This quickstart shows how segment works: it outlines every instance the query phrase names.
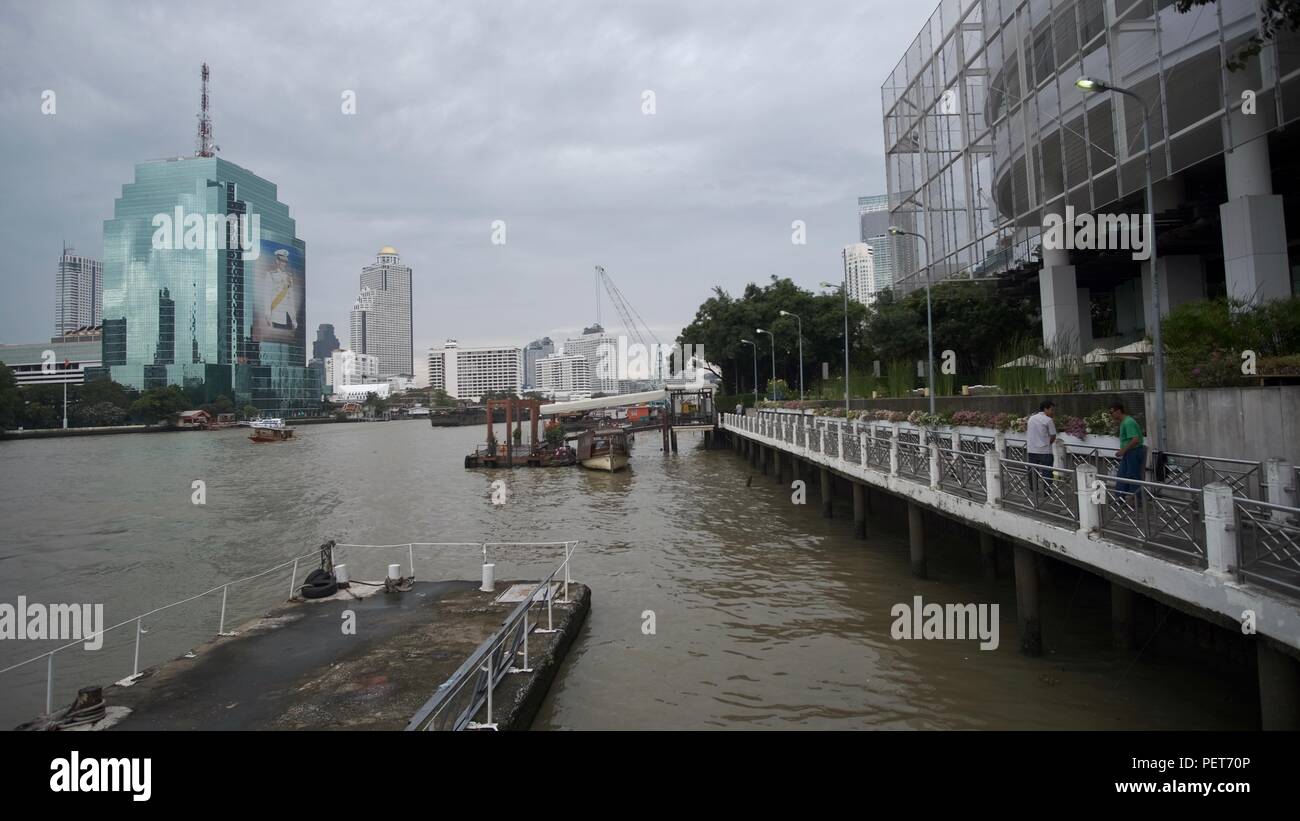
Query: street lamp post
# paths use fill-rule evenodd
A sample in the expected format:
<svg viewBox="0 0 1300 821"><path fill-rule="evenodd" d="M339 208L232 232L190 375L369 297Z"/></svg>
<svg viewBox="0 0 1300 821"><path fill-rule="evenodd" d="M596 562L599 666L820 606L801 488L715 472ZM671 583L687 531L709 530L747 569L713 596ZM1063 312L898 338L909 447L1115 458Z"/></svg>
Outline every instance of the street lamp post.
<svg viewBox="0 0 1300 821"><path fill-rule="evenodd" d="M772 401L776 402L776 388L775 383L776 379L775 360L775 337L770 331L762 329L756 329L755 334L766 334L771 338L772 352Z"/></svg>
<svg viewBox="0 0 1300 821"><path fill-rule="evenodd" d="M757 373L757 346L755 342L747 339L741 339L740 341L753 347L753 367L754 375L753 379L754 383L754 391L755 403L757 406L758 398Z"/></svg>
<svg viewBox="0 0 1300 821"><path fill-rule="evenodd" d="M847 270L844 282L839 286L824 282L820 283L822 287L831 288L839 287L842 291L844 307L844 394L846 419L848 414L850 404L849 375L850 362L849 355L849 334L848 311L847 282Z"/></svg>
<svg viewBox="0 0 1300 821"><path fill-rule="evenodd" d="M928 386L930 415L936 415L936 389L934 373L934 348L931 297L931 284L930 253L926 237L892 226L888 230L891 236L912 236L924 243L925 253L926 293L927 321L928 359Z"/></svg>
<svg viewBox="0 0 1300 821"><path fill-rule="evenodd" d="M797 320L798 325L799 343L799 375L800 401L804 402L804 379L803 375L804 363L804 359L802 345L802 330L801 317L785 310L781 310L779 315L793 317Z"/></svg>
<svg viewBox="0 0 1300 821"><path fill-rule="evenodd" d="M1144 155L1147 213L1150 220L1148 241L1150 245L1151 293L1154 317L1152 334L1153 340L1153 358L1155 385L1155 400L1156 432L1154 449L1158 455L1166 445L1167 437L1165 402L1164 356L1162 342L1162 313L1157 245L1154 228L1155 212L1152 167L1152 149L1149 130L1151 111L1149 104L1141 95L1129 89L1113 86L1107 82L1088 77L1081 77L1076 82L1076 87L1087 93L1099 93L1112 92L1131 97L1139 102L1144 112L1143 123Z"/></svg>

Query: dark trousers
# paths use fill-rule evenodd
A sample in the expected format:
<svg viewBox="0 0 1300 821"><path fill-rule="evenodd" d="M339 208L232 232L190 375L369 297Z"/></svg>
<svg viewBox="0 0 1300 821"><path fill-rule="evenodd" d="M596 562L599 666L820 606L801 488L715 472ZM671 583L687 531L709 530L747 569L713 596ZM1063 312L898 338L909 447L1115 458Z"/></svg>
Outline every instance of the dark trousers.
<svg viewBox="0 0 1300 821"><path fill-rule="evenodd" d="M1050 482L1052 478L1054 459L1053 453L1043 454L1027 453L1026 461L1032 464L1040 466L1029 471L1029 486L1037 491L1041 489L1039 482Z"/></svg>
<svg viewBox="0 0 1300 821"><path fill-rule="evenodd" d="M1146 446L1139 446L1125 453L1121 459L1116 475L1121 479L1129 479L1142 480L1146 456ZM1136 492L1139 486L1128 482L1117 482L1116 487L1117 492L1132 494Z"/></svg>

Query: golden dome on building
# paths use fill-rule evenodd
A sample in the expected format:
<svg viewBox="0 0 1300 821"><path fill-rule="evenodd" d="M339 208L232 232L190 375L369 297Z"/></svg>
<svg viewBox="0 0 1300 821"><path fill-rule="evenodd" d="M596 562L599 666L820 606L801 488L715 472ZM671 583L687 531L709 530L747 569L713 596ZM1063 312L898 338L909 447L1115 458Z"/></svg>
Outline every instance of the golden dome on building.
<svg viewBox="0 0 1300 821"><path fill-rule="evenodd" d="M398 251L394 248L390 246L385 246L379 250L379 255L397 255Z"/></svg>

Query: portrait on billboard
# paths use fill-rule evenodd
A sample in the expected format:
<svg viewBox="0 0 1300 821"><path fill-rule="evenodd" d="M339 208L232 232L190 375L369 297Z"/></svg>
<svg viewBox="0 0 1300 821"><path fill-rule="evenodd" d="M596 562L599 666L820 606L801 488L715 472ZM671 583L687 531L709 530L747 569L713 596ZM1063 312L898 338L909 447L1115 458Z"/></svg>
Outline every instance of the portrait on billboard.
<svg viewBox="0 0 1300 821"><path fill-rule="evenodd" d="M302 251L294 247L268 240L261 240L260 254L255 263L255 286L253 336L257 342L291 344L301 347L305 345L305 282Z"/></svg>

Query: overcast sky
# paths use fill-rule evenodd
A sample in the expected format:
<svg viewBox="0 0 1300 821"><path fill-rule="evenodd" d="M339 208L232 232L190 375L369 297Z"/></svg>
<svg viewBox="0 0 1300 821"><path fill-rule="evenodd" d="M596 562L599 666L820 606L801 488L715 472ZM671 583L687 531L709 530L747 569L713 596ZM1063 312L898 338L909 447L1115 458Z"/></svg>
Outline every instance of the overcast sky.
<svg viewBox="0 0 1300 821"><path fill-rule="evenodd" d="M4 2L0 17L0 274L0 342L42 341L53 333L55 272L62 241L100 258L103 223L138 161L193 153L201 60L211 65L214 135L224 157L277 184L306 245L309 342L319 322L334 323L344 344L360 271L383 245L394 245L414 271L416 353L451 336L465 344L526 342L546 334L559 339L596 320L593 266L602 265L664 342L672 341L716 284L734 292L777 273L810 288L841 276L839 249L857 238L856 197L885 192L879 88L933 8L915 0L820 0L732 3L697 0L643 2L266 2ZM807 245L791 244L793 220L807 222ZM41 94L56 91L57 114L41 114ZM356 93L356 115L341 113L343 90ZM506 244L492 244L492 221L506 223ZM646 90L654 91L654 115L642 114ZM619 324L606 301L601 319L614 330Z"/></svg>

